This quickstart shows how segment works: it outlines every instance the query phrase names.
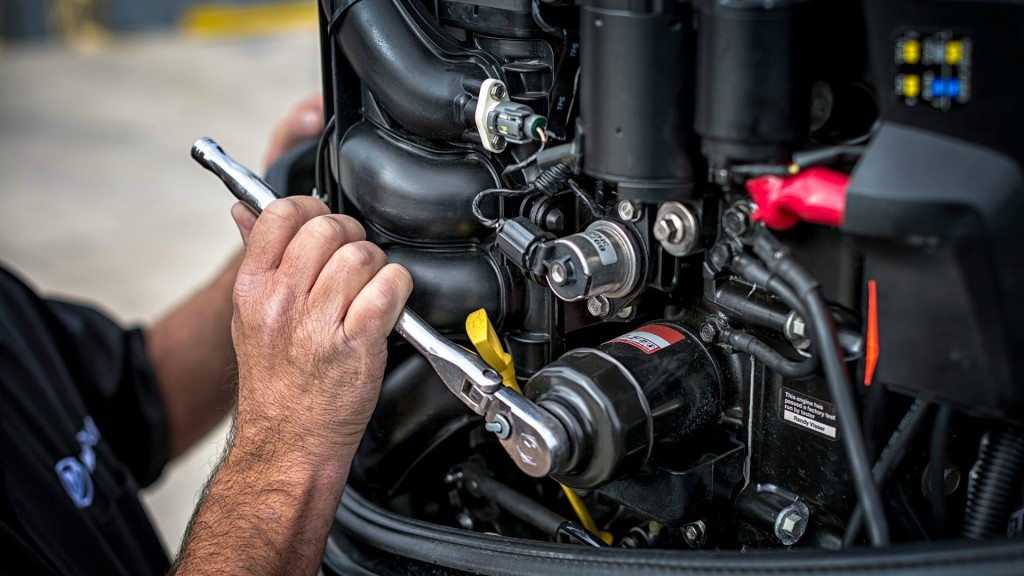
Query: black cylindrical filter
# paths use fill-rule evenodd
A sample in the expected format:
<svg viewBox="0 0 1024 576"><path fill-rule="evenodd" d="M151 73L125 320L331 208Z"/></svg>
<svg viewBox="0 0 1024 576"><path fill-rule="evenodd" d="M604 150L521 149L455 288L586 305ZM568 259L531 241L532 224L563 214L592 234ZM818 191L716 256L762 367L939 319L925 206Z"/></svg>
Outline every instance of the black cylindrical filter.
<svg viewBox="0 0 1024 576"><path fill-rule="evenodd" d="M726 167L736 163L782 161L788 160L789 144L808 133L810 89L801 70L794 25L795 0L707 0L700 5L698 30L699 40L698 52L696 132L703 137L702 148L712 168Z"/></svg>
<svg viewBox="0 0 1024 576"><path fill-rule="evenodd" d="M689 8L683 3L672 1L639 3L626 0L587 0L581 11L581 64L580 111L584 136L584 171L594 177L615 182L622 197L641 201L654 202L684 199L693 188L692 167L685 146L688 125L687 104L692 102L684 72L685 43L689 29Z"/></svg>
<svg viewBox="0 0 1024 576"><path fill-rule="evenodd" d="M574 450L563 473L552 475L559 482L575 488L593 489L638 469L646 462L702 430L715 419L719 411L722 377L718 365L697 336L678 323L658 320L592 349L584 348L572 350L534 375L526 385L525 395L553 414L567 427Z"/></svg>

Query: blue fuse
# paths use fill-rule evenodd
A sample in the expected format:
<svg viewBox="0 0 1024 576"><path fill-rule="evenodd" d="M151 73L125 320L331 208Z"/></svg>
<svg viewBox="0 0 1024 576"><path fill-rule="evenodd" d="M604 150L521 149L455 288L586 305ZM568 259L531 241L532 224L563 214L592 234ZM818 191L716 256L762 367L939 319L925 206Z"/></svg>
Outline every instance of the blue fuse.
<svg viewBox="0 0 1024 576"><path fill-rule="evenodd" d="M942 98L947 96L947 80L940 78L933 78L931 85L931 90L932 98Z"/></svg>
<svg viewBox="0 0 1024 576"><path fill-rule="evenodd" d="M960 95L961 89L961 83L960 79L954 79L946 80L946 95L950 98L956 98Z"/></svg>

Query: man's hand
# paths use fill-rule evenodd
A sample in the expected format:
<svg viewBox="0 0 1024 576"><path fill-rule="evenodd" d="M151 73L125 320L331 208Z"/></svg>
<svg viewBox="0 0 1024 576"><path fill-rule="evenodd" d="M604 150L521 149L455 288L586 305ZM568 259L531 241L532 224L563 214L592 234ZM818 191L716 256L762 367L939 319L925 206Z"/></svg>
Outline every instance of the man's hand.
<svg viewBox="0 0 1024 576"><path fill-rule="evenodd" d="M194 516L176 567L178 572L315 573L355 450L378 397L386 353L386 340L412 289L412 279L402 267L388 263L381 249L365 241L364 229L350 217L328 214L322 203L306 196L275 200L254 223L236 208L235 213L247 247L234 289L233 333L239 368L238 405L232 444Z"/></svg>
<svg viewBox="0 0 1024 576"><path fill-rule="evenodd" d="M239 365L239 391L236 440L243 441L251 428L264 443L271 432L299 456L315 459L308 464L318 467L341 459L357 445L375 404L384 366L387 339L411 290L411 279L403 267L387 264L383 250L365 240L365 230L351 217L329 214L321 202L305 197L274 201L255 223L234 289L235 312L232 329Z"/></svg>
<svg viewBox="0 0 1024 576"><path fill-rule="evenodd" d="M319 135L324 127L323 95L318 93L311 96L302 101L293 108L286 117L279 121L273 131L268 148L264 156L264 169L266 169L285 152L303 140Z"/></svg>

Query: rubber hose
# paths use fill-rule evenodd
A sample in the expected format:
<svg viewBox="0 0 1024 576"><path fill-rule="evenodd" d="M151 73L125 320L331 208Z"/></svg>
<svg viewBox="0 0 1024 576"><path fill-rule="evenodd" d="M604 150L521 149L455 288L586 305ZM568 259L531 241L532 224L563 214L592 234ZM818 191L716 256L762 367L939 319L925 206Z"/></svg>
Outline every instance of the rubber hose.
<svg viewBox="0 0 1024 576"><path fill-rule="evenodd" d="M976 464L971 474L962 534L966 538L976 540L1005 536L1010 507L1020 490L1024 468L1024 433L1016 427L992 430L981 450Z"/></svg>
<svg viewBox="0 0 1024 576"><path fill-rule="evenodd" d="M749 333L728 329L723 329L721 335L722 339L731 346L755 357L773 371L786 378L804 378L814 373L818 367L817 356L812 356L799 361L790 360L765 343Z"/></svg>

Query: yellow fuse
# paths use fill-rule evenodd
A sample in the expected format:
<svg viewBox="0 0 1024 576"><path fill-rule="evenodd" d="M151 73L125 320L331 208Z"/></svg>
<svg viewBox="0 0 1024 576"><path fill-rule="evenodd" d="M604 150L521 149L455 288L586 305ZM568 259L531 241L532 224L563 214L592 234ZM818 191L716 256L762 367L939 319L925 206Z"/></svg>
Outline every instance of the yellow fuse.
<svg viewBox="0 0 1024 576"><path fill-rule="evenodd" d="M921 55L921 45L920 41L913 39L908 39L903 41L902 48L902 57L904 62L908 64L916 64L920 61Z"/></svg>
<svg viewBox="0 0 1024 576"><path fill-rule="evenodd" d="M908 98L917 98L920 94L921 87L919 75L909 74L902 77L902 91L904 96Z"/></svg>
<svg viewBox="0 0 1024 576"><path fill-rule="evenodd" d="M963 58L963 45L962 41L956 40L948 41L945 45L945 60L948 65L956 65L960 64Z"/></svg>

